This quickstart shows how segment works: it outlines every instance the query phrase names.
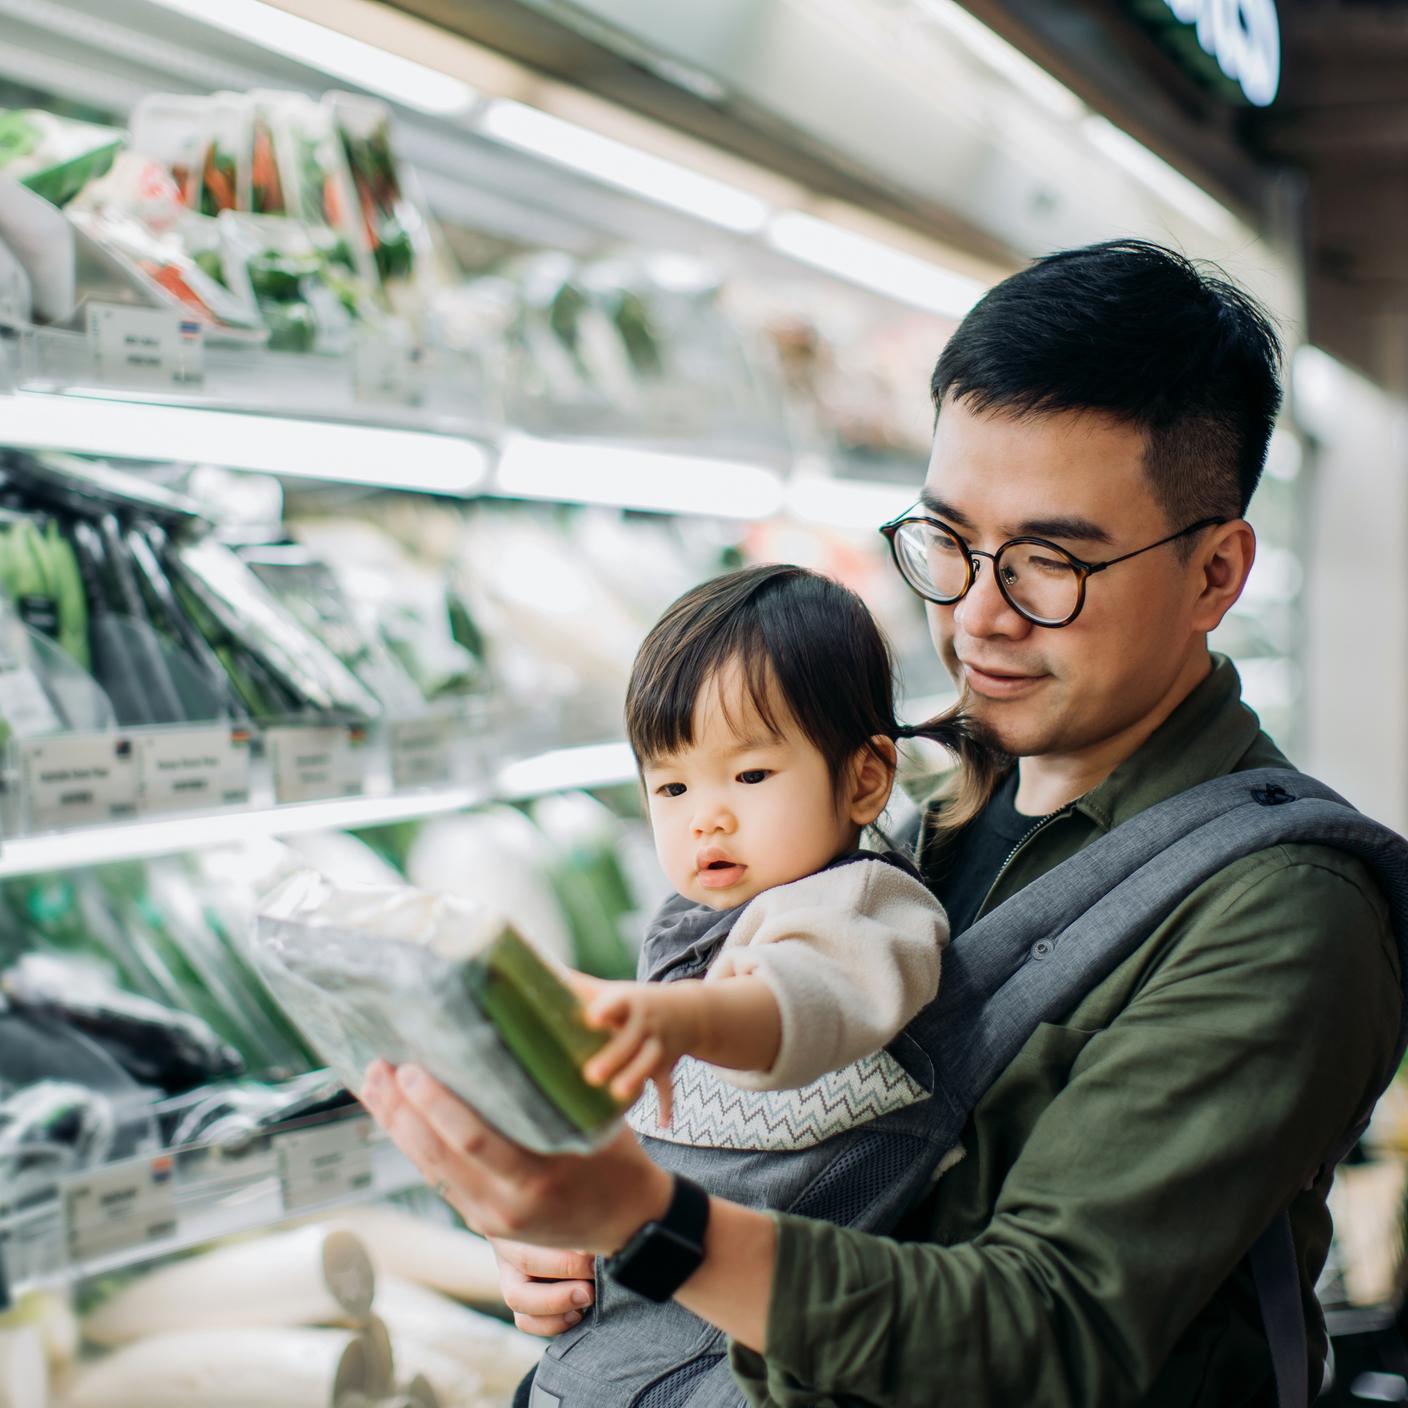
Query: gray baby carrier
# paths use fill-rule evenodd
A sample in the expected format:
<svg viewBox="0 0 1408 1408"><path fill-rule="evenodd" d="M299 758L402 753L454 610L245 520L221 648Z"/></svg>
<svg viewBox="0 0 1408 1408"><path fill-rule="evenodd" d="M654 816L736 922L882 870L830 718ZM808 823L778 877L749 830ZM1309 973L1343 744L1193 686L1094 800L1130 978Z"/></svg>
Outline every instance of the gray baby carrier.
<svg viewBox="0 0 1408 1408"><path fill-rule="evenodd" d="M1355 855L1369 867L1390 905L1403 969L1408 974L1408 843L1311 778L1290 770L1264 769L1220 777L1146 810L1024 887L957 938L946 951L939 995L889 1048L798 1091L756 1093L730 1087L701 1063L685 1061L677 1070L672 1140L656 1137L654 1101L641 1101L631 1119L653 1159L724 1197L877 1233L888 1233L930 1185L946 1152L956 1147L973 1108L1041 1022L1058 1021L1144 941L1181 900L1213 875L1241 857L1287 842L1326 845ZM530 1408L742 1408L744 1401L729 1372L723 1334L673 1302L658 1306L613 1284L598 1268L598 1302L579 1325L552 1340L534 1377ZM1308 1400L1307 1336L1289 1220L1284 1212L1262 1234L1249 1254L1270 1345L1280 1408L1304 1408ZM669 981L701 974L716 954L739 911L702 923L681 908L666 912L642 955L642 975ZM1346 1135L1335 1162L1352 1148L1369 1118L1366 1109ZM1397 1048L1400 1059L1408 1039L1407 1000ZM1321 1171L1305 1169L1306 1187Z"/></svg>

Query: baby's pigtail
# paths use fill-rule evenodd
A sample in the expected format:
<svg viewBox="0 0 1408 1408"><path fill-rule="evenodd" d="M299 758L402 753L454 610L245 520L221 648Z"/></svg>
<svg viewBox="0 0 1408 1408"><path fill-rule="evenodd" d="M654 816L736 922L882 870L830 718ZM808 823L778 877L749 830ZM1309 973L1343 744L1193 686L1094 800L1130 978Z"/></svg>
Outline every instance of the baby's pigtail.
<svg viewBox="0 0 1408 1408"><path fill-rule="evenodd" d="M958 764L948 803L943 811L940 824L945 831L963 827L983 810L1013 762L981 722L965 713L961 703L921 724L896 729L895 738L922 737L937 742L956 755Z"/></svg>

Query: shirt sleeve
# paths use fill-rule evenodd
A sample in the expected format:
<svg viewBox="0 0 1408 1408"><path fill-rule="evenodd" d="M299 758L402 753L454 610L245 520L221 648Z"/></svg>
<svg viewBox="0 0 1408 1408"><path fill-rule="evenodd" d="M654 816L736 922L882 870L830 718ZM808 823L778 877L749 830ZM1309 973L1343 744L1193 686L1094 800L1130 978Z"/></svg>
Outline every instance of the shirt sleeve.
<svg viewBox="0 0 1408 1408"><path fill-rule="evenodd" d="M763 1073L717 1068L720 1077L743 1089L796 1089L887 1045L937 993L941 951L949 936L942 908L919 880L887 862L866 860L840 866L758 895L744 910L705 980L753 974L765 981L780 1007L782 1044L772 1067Z"/></svg>
<svg viewBox="0 0 1408 1408"><path fill-rule="evenodd" d="M1389 1075L1402 994L1385 907L1377 891L1325 866L1291 862L1279 847L1241 863L1246 872L1184 936L1169 944L1131 1002L1078 1049L1068 1082L1039 1115L1006 1178L990 1224L974 1240L950 1246L901 1242L779 1214L778 1258L764 1356L733 1346L733 1372L753 1405L860 1403L881 1408L999 1408L1018 1403L1084 1408L1141 1403L1178 1339L1243 1258L1258 1234L1295 1197Z"/></svg>

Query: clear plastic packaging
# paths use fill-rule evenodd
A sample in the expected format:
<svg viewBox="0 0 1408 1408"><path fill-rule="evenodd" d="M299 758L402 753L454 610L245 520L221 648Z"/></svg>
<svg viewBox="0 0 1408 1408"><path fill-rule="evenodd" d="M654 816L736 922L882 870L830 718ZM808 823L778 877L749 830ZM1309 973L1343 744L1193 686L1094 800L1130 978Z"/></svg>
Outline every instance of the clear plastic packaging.
<svg viewBox="0 0 1408 1408"><path fill-rule="evenodd" d="M270 987L304 1035L352 1091L360 1089L366 1067L376 1058L418 1064L455 1092L509 1139L538 1151L585 1151L598 1146L614 1133L622 1107L607 1091L584 1081L580 1068L607 1038L584 1024L576 998L557 974L495 911L465 900L406 887L340 886L309 870L286 880L262 903L254 937L254 956Z"/></svg>

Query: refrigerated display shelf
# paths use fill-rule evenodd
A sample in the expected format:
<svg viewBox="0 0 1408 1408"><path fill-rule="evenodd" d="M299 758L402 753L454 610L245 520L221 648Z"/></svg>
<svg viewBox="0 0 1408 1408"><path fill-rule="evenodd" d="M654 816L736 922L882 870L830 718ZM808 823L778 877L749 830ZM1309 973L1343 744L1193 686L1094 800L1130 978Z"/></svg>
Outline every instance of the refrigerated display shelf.
<svg viewBox="0 0 1408 1408"><path fill-rule="evenodd" d="M276 804L67 829L39 835L7 838L0 844L0 879L174 853L261 837L276 837L330 830L352 830L460 812L493 800L524 801L558 790L630 784L637 773L629 747L623 742L552 750L504 764L493 777L472 785L280 805Z"/></svg>
<svg viewBox="0 0 1408 1408"><path fill-rule="evenodd" d="M262 1135L240 1148L197 1144L87 1169L30 1193L14 1208L0 1201L0 1310L27 1292L116 1271L232 1236L258 1231L313 1214L380 1199L419 1186L419 1173L363 1114L325 1117Z"/></svg>

